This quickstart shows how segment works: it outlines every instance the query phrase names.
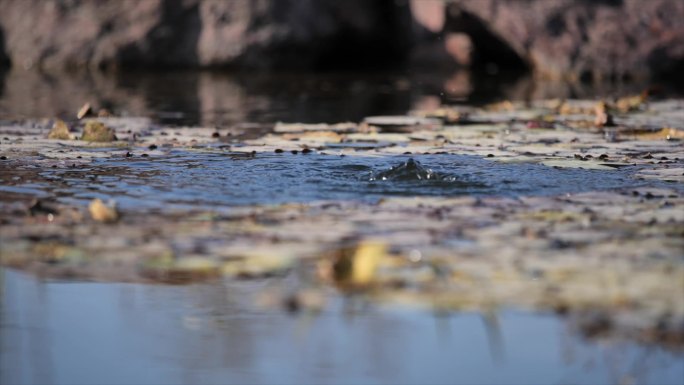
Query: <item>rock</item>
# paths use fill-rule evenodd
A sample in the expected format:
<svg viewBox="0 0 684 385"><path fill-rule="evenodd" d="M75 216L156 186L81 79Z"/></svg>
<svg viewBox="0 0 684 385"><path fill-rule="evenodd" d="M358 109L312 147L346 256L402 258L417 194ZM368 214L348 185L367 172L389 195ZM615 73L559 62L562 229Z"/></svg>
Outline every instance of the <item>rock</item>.
<svg viewBox="0 0 684 385"><path fill-rule="evenodd" d="M684 2L677 0L556 0L538 1L464 0L447 2L440 0L412 0L406 3L387 0L260 0L217 1L213 0L151 0L132 2L125 7L117 0L92 2L27 0L0 0L0 63L11 61L17 67L43 69L141 67L206 67L291 68L308 69L402 65L407 57L428 60L432 68L449 63L495 72L504 67L533 68L546 77L613 78L659 74L677 74L684 66L684 27L680 21L684 12Z"/></svg>
<svg viewBox="0 0 684 385"><path fill-rule="evenodd" d="M101 122L94 120L90 120L86 122L83 134L81 140L92 142L108 142L117 140L113 129L105 125Z"/></svg>
<svg viewBox="0 0 684 385"><path fill-rule="evenodd" d="M284 67L310 68L323 67L340 67L361 62L357 58L363 57L363 66L378 62L392 63L407 50L410 39L410 10L407 4L397 4L392 0L350 0L343 3L335 0L242 0L226 1L204 0L149 0L122 5L119 0L107 0L95 2L47 2L40 0L13 1L0 0L0 24L5 29L7 54L17 66L28 68L56 69L86 67L102 68L123 66L140 67L144 66L191 67L239 66L263 68Z"/></svg>
<svg viewBox="0 0 684 385"><path fill-rule="evenodd" d="M500 66L530 65L541 75L552 77L610 78L619 79L624 77L671 73L684 64L684 26L681 22L684 11L684 2L673 0L614 0L592 1L558 0L536 1L466 0L447 4L444 32L463 32L472 38L476 64L496 63Z"/></svg>
<svg viewBox="0 0 684 385"><path fill-rule="evenodd" d="M50 139L68 140L74 138L71 134L68 126L63 120L57 119L53 125L53 126L48 134L47 138Z"/></svg>

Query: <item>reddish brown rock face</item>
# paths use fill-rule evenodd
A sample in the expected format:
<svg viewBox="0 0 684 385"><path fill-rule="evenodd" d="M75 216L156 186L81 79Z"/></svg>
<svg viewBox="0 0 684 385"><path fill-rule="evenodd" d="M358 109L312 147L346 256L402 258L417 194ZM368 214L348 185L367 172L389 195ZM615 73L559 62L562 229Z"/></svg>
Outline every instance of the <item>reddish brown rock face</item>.
<svg viewBox="0 0 684 385"><path fill-rule="evenodd" d="M536 69L539 74L552 77L576 76L594 78L638 76L668 72L684 61L684 3L679 1L661 0L644 1L636 0L614 0L596 1L562 0L534 1L468 0L450 3L448 7L445 30L463 32L471 36L477 54L485 53L485 60L497 60L497 50L487 53L487 43L493 36L510 48L513 53Z"/></svg>
<svg viewBox="0 0 684 385"><path fill-rule="evenodd" d="M107 0L95 2L77 2L30 0L22 1L0 0L0 26L5 32L6 49L14 64L20 67L60 68L133 66L209 67L220 66L242 66L262 68L304 68L346 66L366 60L371 63L379 61L399 61L401 55L407 51L410 34L410 12L407 4L399 5L387 0L357 0L341 3L336 1L246 0L223 1L209 0L153 0L122 2L118 0Z"/></svg>
<svg viewBox="0 0 684 385"><path fill-rule="evenodd" d="M0 0L0 61L19 67L61 68L130 66L287 68L309 69L332 68L360 68L401 65L410 57L421 59L433 65L457 64L477 68L532 68L542 75L552 77L617 78L675 72L684 62L684 2L676 0L554 0L536 1L464 0L448 2L433 0L392 1L388 0L356 0L341 2L334 0L153 0L122 2L118 0L88 1Z"/></svg>

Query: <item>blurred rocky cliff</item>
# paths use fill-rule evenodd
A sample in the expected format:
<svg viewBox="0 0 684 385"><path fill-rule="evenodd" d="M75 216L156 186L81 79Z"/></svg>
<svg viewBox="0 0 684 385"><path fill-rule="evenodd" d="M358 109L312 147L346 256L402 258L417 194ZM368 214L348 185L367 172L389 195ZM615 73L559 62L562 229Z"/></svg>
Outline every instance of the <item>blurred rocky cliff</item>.
<svg viewBox="0 0 684 385"><path fill-rule="evenodd" d="M24 0L0 0L0 62L21 68L53 69L143 67L219 67L261 69L360 69L398 67L410 64L428 67L463 66L485 71L496 71L507 68L532 69L539 74L554 77L589 78L617 78L680 73L684 68L684 3L680 0L452 0Z"/></svg>

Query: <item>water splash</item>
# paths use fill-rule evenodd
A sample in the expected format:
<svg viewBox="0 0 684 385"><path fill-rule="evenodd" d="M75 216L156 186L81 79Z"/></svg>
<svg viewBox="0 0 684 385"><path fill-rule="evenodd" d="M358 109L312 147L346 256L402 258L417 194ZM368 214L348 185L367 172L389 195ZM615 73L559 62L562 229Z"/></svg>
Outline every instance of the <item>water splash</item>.
<svg viewBox="0 0 684 385"><path fill-rule="evenodd" d="M450 175L439 173L434 171L430 168L423 166L420 162L416 161L412 158L408 158L410 159L387 170L378 172L372 172L369 181L406 181L431 180L454 181L455 177Z"/></svg>

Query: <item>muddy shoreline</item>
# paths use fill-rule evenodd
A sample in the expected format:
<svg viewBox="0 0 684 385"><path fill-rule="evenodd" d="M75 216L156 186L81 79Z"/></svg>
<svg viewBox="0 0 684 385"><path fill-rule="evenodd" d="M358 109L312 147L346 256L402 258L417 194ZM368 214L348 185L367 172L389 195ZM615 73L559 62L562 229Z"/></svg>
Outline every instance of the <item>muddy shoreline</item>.
<svg viewBox="0 0 684 385"><path fill-rule="evenodd" d="M527 103L506 102L482 107L448 107L414 112L409 116L370 117L359 123L321 124L276 124L256 133L244 127L168 127L144 118L122 118L103 115L68 121L64 139L47 139L55 120L4 121L0 127L0 224L0 259L4 266L21 269L52 279L168 283L285 277L283 287L253 294L257 303L291 312L318 312L325 307L329 288L378 304L398 304L447 312L487 312L493 309L524 309L555 312L572 320L590 338L616 337L678 349L684 345L684 163L682 115L683 100L649 101L636 97L603 103L586 100L550 100ZM430 181L408 175L408 180L372 181L362 175L393 170L409 158L454 176L453 180ZM533 174L563 176L538 185L538 190L503 195L496 171L524 181ZM336 182L336 192L353 183L363 186L340 199L324 199L306 192L324 187L326 179ZM116 141L81 141L89 121L97 121L116 135ZM305 189L278 186L267 170L280 167ZM91 206L94 199L117 201L114 217L96 216ZM232 188L239 195L253 195L256 203L235 203L210 197ZM328 170L333 158L351 162L335 173ZM479 177L486 188L474 195L472 179ZM377 192L375 199L360 199L371 190ZM473 170L453 166L473 162Z"/></svg>

